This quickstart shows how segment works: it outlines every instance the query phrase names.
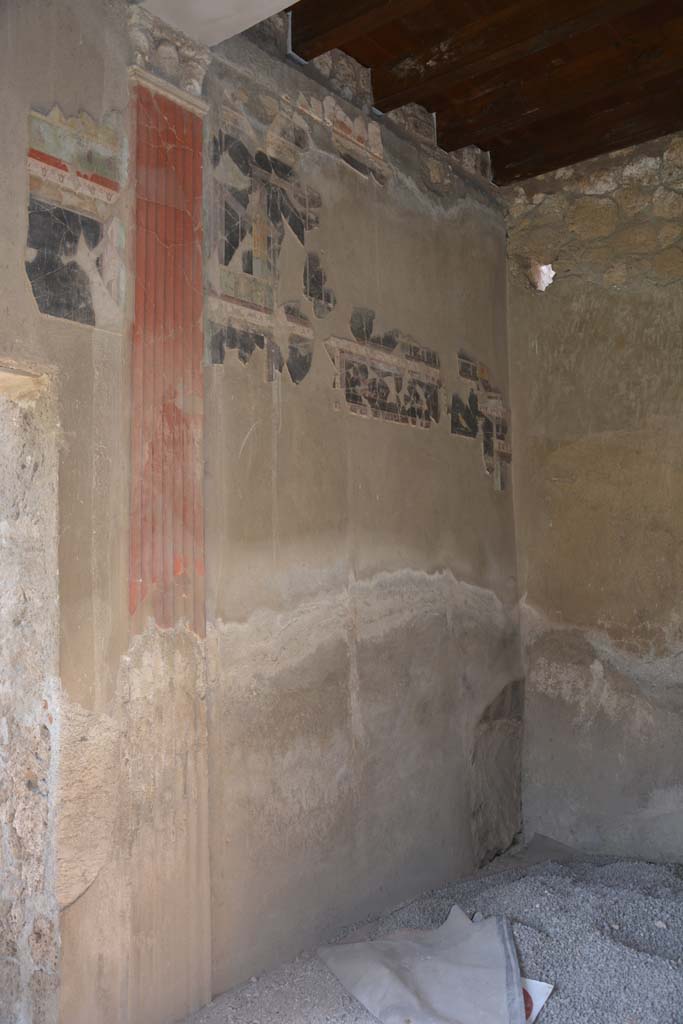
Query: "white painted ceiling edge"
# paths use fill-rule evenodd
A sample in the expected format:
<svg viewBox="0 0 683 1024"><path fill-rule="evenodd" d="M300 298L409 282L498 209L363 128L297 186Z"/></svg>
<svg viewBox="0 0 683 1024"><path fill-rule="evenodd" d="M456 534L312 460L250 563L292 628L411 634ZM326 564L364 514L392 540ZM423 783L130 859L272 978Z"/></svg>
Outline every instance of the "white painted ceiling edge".
<svg viewBox="0 0 683 1024"><path fill-rule="evenodd" d="M298 0L144 0L144 7L151 13L195 40L208 46L212 46L249 28L268 17L285 9Z"/></svg>

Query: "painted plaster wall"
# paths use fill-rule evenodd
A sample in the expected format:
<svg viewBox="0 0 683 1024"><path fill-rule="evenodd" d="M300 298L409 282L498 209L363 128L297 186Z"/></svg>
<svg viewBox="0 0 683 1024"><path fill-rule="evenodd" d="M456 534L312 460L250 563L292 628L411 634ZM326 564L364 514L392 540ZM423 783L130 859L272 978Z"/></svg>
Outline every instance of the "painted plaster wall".
<svg viewBox="0 0 683 1024"><path fill-rule="evenodd" d="M524 826L582 848L642 857L679 859L683 837L683 689L681 683L682 526L679 512L683 487L681 326L683 311L683 139L678 135L547 175L509 190L511 387L515 419L514 479L520 586L527 676L524 787ZM543 294L532 289L525 275L529 260L554 264L556 280Z"/></svg>
<svg viewBox="0 0 683 1024"><path fill-rule="evenodd" d="M127 527L127 433L126 404L129 390L125 354L127 340L122 331L107 331L70 320L40 314L25 267L28 226L29 186L27 159L31 110L48 114L56 104L69 117L86 110L96 122L117 111L122 118L127 106L126 45L120 4L34 3L2 4L2 84L6 142L2 156L0 190L3 224L1 258L3 282L0 328L2 360L45 371L55 380L62 440L59 471L60 536L59 541L61 639L60 646L60 673L63 685L72 696L90 707L104 703L114 689L119 656L126 647L125 591L127 570L125 549L120 542Z"/></svg>
<svg viewBox="0 0 683 1024"><path fill-rule="evenodd" d="M217 180L250 195L246 227L235 233L247 262L229 247L230 269L255 266L258 231L276 233L272 222L251 228L250 163L260 166L268 189L286 188L314 218L299 233L286 223L276 263L257 284L240 276L241 297L274 307L257 330L254 311L235 301L236 279L224 274L223 207L207 199L208 321L222 324L206 375L206 505L209 782L213 987L215 993L329 935L334 929L472 868L477 861L510 842L519 825L519 712L503 701L481 725L486 708L520 675L515 622L515 559L510 488L499 493L484 466L481 439L453 435L449 410L453 392L468 393L457 362L462 349L489 366L491 380L507 399L504 223L487 185L463 175L432 146L418 146L386 125L374 134L355 69L335 67L336 80L359 104L354 107L321 83L241 42L224 46L208 78L208 142ZM377 335L394 330L438 355L440 420L414 425L368 404L353 408L339 371L338 351L354 343L353 314L358 308L374 311ZM277 310L295 303L311 360L303 377L280 362L288 357L288 324L276 329ZM332 299L304 295L305 265L310 252L318 255ZM347 136L332 127L346 116L364 147L347 147ZM295 174L271 172L266 155L294 166ZM371 362L378 348L354 348Z"/></svg>
<svg viewBox="0 0 683 1024"><path fill-rule="evenodd" d="M0 160L0 278L0 364L44 374L53 398L53 421L43 440L56 446L54 515L57 533L52 551L47 526L42 571L59 588L58 659L40 667L37 654L9 683L27 699L52 677L49 724L42 704L32 712L33 731L47 728L55 807L45 851L55 850L54 870L50 874L27 853L24 871L45 876L39 892L27 887L33 906L48 916L42 944L31 936L28 916L17 950L2 948L2 970L12 978L23 972L23 1004L2 1003L2 1024L114 1021L165 1021L185 1014L209 998L208 851L206 805L205 655L202 642L182 627L163 633L152 626L129 640L128 573L130 369L129 363L131 282L126 263L130 191L127 3L117 1L11 2L0 5L0 87L3 97L3 151ZM10 777L31 789L33 768L18 743L10 760ZM47 610L39 641L48 646L52 610ZM59 928L44 908L60 907ZM59 1007L54 997L56 971L60 974ZM29 976L34 965L42 969L34 985Z"/></svg>
<svg viewBox="0 0 683 1024"><path fill-rule="evenodd" d="M57 915L57 855L55 844L59 771L58 761L63 705L70 700L89 708L103 705L114 688L119 655L125 648L125 552L121 545L127 518L124 336L40 314L25 267L29 213L30 110L48 114L56 102L68 116L87 109L96 121L112 110L122 111L126 105L125 55L113 4L4 3L0 10L0 87L3 97L3 151L0 160L0 217L3 227L0 248L0 362L45 375L52 398L52 420L36 413L32 427L37 456L52 445L54 478L50 494L27 494L30 505L52 502L44 511L43 552L17 550L27 579L43 576L46 586L59 586L59 603L33 608L35 635L32 654L4 684L10 686L13 700L21 700L25 727L41 737L39 793L53 801L47 831L33 837L35 848L22 854L23 871L35 875L25 886L46 917L46 964L42 965L43 991L27 986L25 949L3 950L3 968L22 971L22 995L15 1005L10 989L3 993L3 1022L56 1021L60 942ZM19 785L31 786L31 766L24 761L16 737L8 769ZM38 695L51 679L49 721ZM49 750L50 786L44 781ZM3 445L12 434L3 430ZM54 650L49 648L54 627Z"/></svg>
<svg viewBox="0 0 683 1024"><path fill-rule="evenodd" d="M519 675L511 489L496 490L508 467L504 226L489 187L433 148L387 127L370 131L369 101L337 55L313 70L316 80L243 40L219 54L208 83L207 170L234 176L224 152L212 163L215 132L247 132L248 153L268 152L282 162L250 165L255 195L307 195L304 228L293 210L266 235L279 238L272 314L266 334L248 333L230 303L245 282L219 266L213 182L207 174L207 321L220 329L207 337L205 432L208 620L206 641L185 628L131 630L128 609L129 479L132 161L129 111L127 5L119 0L17 3L3 4L1 77L6 135L0 170L2 304L0 363L45 374L52 401L57 487L54 508L59 586L59 650L50 708L60 747L55 773L54 876L35 903L59 909L59 928L49 933L50 983L32 1011L35 1022L161 1022L182 1017L217 991L352 920L465 870L509 842L518 825L519 701L510 696ZM243 267L272 266L274 251L252 225L250 239L237 235ZM292 182L282 178L284 158L298 148L296 126L305 138ZM35 941L19 967L26 972L43 954Z"/></svg>

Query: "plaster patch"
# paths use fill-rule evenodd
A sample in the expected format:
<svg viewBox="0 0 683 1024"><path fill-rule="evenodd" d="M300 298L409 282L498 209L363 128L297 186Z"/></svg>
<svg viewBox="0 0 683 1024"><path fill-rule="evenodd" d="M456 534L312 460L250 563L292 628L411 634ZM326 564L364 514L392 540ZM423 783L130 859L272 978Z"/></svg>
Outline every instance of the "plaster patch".
<svg viewBox="0 0 683 1024"><path fill-rule="evenodd" d="M653 712L646 701L629 686L620 686L614 674L607 675L601 662L594 660L588 665L559 663L542 656L534 659L534 678L537 689L548 696L559 698L576 709L578 721L585 725L603 714L613 722L619 721L628 722L630 730L636 733L646 731L652 726L654 719Z"/></svg>
<svg viewBox="0 0 683 1024"><path fill-rule="evenodd" d="M74 902L92 883L111 854L118 809L121 757L119 724L107 714L95 714L64 699L62 707L62 718L57 843L57 896L61 909Z"/></svg>
<svg viewBox="0 0 683 1024"><path fill-rule="evenodd" d="M118 1014L123 998L132 1020L167 1020L191 1013L210 999L210 939L204 643L186 625L164 630L151 624L133 640L120 665L115 695L104 713L96 714L65 702L59 831L58 870L59 895L69 937L62 1003L69 1024L89 1024L107 1006Z"/></svg>

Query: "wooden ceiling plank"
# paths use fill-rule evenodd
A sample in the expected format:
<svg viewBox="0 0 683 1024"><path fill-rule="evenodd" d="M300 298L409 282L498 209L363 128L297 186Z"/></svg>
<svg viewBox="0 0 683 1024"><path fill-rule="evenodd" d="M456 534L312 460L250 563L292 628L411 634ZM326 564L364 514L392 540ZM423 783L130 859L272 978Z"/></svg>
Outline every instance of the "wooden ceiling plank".
<svg viewBox="0 0 683 1024"><path fill-rule="evenodd" d="M405 45L405 39L406 33L405 29L400 21L395 21L354 40L352 47L352 56L361 63L371 67L383 66L392 61L396 52L401 50ZM369 62L363 58L369 47L378 55L373 61Z"/></svg>
<svg viewBox="0 0 683 1024"><path fill-rule="evenodd" d="M398 21L406 34L403 47L395 49L394 63L402 58L435 45L452 35L464 30L471 23L494 14L512 2L512 0L490 0L486 3L478 0L474 3L466 3L461 0L429 0L429 5L412 14L403 15Z"/></svg>
<svg viewBox="0 0 683 1024"><path fill-rule="evenodd" d="M637 56L650 48L658 49L670 28L677 34L683 11L683 0L659 0L657 7L657 18L652 17L652 8L642 8L600 25L593 30L564 39L549 48L523 57L490 72L486 72L455 82L436 99L435 111L444 110L454 104L476 102L493 104L507 97L512 98L522 91L531 92L536 90L538 81L544 76L551 78L558 74L568 73L570 67L581 64L576 77L589 72L589 60L604 58L618 61L620 54ZM664 39L669 51L672 45ZM683 59L683 51L678 52Z"/></svg>
<svg viewBox="0 0 683 1024"><path fill-rule="evenodd" d="M563 65L553 67L552 62L543 60L527 64L524 69L512 65L499 79L494 89L461 99L449 97L447 109L438 112L439 136L445 148L453 149L470 144L479 144L482 139L496 137L571 110L590 102L598 103L609 97L632 94L635 83L640 87L683 67L683 15L679 0L666 0L661 6L661 20L635 34L629 45L612 43L608 49L598 48L582 57ZM667 19L667 6L675 16Z"/></svg>
<svg viewBox="0 0 683 1024"><path fill-rule="evenodd" d="M377 34L370 33L355 41L353 58L366 67L373 67L386 62L388 56L392 51L383 38L382 33L378 32Z"/></svg>
<svg viewBox="0 0 683 1024"><path fill-rule="evenodd" d="M376 104L382 109L391 109L409 102L418 102L430 108L430 100L449 89L452 85L482 73L496 70L513 61L543 51L573 35L593 29L616 16L651 5L653 0L604 0L599 5L593 0L556 0L552 5L545 0L520 0L495 14L478 20L434 48L419 53L389 68L378 67L373 70L373 85Z"/></svg>
<svg viewBox="0 0 683 1024"><path fill-rule="evenodd" d="M667 116L658 117L657 121L614 138L613 143L606 148L605 144L593 140L577 147L569 146L565 150L541 159L531 158L527 161L513 164L499 163L499 171L494 173L494 182L500 187L520 182L615 151L642 144L678 131L681 127L681 121L672 112Z"/></svg>
<svg viewBox="0 0 683 1024"><path fill-rule="evenodd" d="M590 102L560 116L548 119L532 126L525 131L517 130L498 137L498 142L512 151L526 147L530 138L538 139L539 133L546 135L551 143L565 139L569 133L579 129L582 136L595 131L596 124L602 132L606 124L619 127L619 117L623 117L627 110L631 116L633 111L641 113L650 110L657 110L663 98L666 108L673 107L683 116L680 87L683 82L683 71L676 70L660 78L655 86L644 89L634 80L631 93L624 97L609 97L599 108Z"/></svg>
<svg viewBox="0 0 683 1024"><path fill-rule="evenodd" d="M683 127L683 0L393 0L301 0L293 9L294 49L306 58L338 46L372 69L376 104L386 111L413 101L438 112L439 141L446 149L473 144L492 151L497 182L518 180Z"/></svg>
<svg viewBox="0 0 683 1024"><path fill-rule="evenodd" d="M509 140L490 140L488 147L492 153L495 181L502 185L532 177L609 152L647 141L683 128L683 111L680 98L683 93L683 72L662 78L655 90L647 90L625 102L598 111L581 109L566 117L536 124L532 132L511 136Z"/></svg>
<svg viewBox="0 0 683 1024"><path fill-rule="evenodd" d="M292 47L295 52L306 59L311 59L331 49L338 48L344 49L346 44L395 20L428 5L431 0L331 0L301 0L290 9L292 14Z"/></svg>

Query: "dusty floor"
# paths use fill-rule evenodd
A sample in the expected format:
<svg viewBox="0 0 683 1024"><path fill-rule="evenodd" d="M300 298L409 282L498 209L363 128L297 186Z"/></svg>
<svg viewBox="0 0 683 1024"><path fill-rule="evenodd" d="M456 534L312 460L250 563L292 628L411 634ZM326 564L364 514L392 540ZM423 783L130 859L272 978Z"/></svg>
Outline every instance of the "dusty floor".
<svg viewBox="0 0 683 1024"><path fill-rule="evenodd" d="M502 914L512 919L523 975L557 985L539 1019L539 1024L683 1024L683 866L596 859L559 862L506 866L424 896L373 922L347 931L338 938L374 938L400 927L433 927L442 924L452 903L458 903L467 913ZM186 1024L372 1024L376 1021L346 991L315 955L307 954L228 993L192 1017Z"/></svg>

